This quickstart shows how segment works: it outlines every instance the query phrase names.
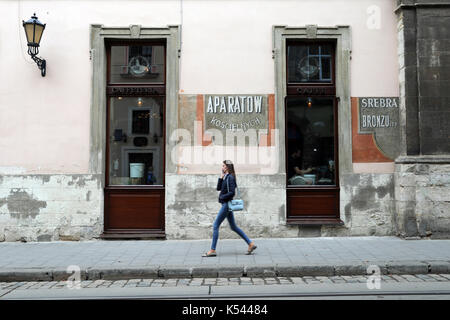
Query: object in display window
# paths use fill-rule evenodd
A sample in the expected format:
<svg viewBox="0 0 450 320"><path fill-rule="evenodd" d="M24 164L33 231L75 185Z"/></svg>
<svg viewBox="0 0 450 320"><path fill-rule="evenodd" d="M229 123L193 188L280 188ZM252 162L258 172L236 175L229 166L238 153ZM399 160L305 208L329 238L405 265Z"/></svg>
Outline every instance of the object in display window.
<svg viewBox="0 0 450 320"><path fill-rule="evenodd" d="M164 60L165 50L163 46L154 44L156 45L133 45L129 46L125 45L114 45L111 47L110 68L111 72L110 77L110 83L164 83L164 73L163 73L165 61Z"/></svg>
<svg viewBox="0 0 450 320"><path fill-rule="evenodd" d="M164 98L160 97L146 97L144 96L139 98L143 105L148 107L143 108L136 105L136 97L112 97L110 100L109 118L111 131L114 135L108 149L110 161L109 168L109 185L160 185L163 181L161 175L163 171L163 161L164 139L161 139L164 125L162 108L163 109ZM128 136L128 140L124 137Z"/></svg>
<svg viewBox="0 0 450 320"><path fill-rule="evenodd" d="M150 110L133 110L132 115L132 134L149 134L150 126Z"/></svg>
<svg viewBox="0 0 450 320"><path fill-rule="evenodd" d="M333 100L329 98L317 98L289 97L287 100L287 138L288 144L287 148L288 152L288 185L314 186L315 185L335 185L334 158L334 109ZM311 107L308 106L308 101L311 101Z"/></svg>

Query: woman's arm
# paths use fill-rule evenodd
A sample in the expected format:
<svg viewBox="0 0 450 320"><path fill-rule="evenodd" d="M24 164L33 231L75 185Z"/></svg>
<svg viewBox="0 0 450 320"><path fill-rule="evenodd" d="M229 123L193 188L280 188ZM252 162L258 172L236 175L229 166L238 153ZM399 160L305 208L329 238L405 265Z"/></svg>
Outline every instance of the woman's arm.
<svg viewBox="0 0 450 320"><path fill-rule="evenodd" d="M312 172L312 168L311 167L307 169L303 170L299 169L298 167L294 167L295 172L300 175L301 175Z"/></svg>
<svg viewBox="0 0 450 320"><path fill-rule="evenodd" d="M223 178L219 178L218 180L217 189L216 187L217 191L221 191L223 180Z"/></svg>

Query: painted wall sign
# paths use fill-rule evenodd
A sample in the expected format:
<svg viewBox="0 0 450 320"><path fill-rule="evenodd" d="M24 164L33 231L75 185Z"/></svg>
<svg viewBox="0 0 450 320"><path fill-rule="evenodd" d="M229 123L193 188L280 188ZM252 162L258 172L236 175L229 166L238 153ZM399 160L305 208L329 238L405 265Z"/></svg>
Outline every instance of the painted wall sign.
<svg viewBox="0 0 450 320"><path fill-rule="evenodd" d="M358 124L358 134L373 134L377 147L389 158L394 159L398 156L400 139L399 130L399 97L360 97L358 100L358 115L359 119Z"/></svg>
<svg viewBox="0 0 450 320"><path fill-rule="evenodd" d="M240 131L245 132L251 129L267 129L267 96L263 95L205 95L205 130L213 128L226 131L227 130L235 132Z"/></svg>

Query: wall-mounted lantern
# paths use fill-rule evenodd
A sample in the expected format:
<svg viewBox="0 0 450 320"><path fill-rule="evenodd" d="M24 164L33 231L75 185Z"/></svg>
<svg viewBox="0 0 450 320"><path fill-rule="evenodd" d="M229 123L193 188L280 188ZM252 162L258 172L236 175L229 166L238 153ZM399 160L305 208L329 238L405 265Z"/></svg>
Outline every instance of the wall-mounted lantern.
<svg viewBox="0 0 450 320"><path fill-rule="evenodd" d="M41 75L44 77L46 74L46 60L42 59L37 56L39 52L39 46L43 32L45 28L46 24L41 23L38 19L35 13L27 22L23 21L23 25L26 34L28 46L28 53L35 62L37 63L38 67L41 71Z"/></svg>

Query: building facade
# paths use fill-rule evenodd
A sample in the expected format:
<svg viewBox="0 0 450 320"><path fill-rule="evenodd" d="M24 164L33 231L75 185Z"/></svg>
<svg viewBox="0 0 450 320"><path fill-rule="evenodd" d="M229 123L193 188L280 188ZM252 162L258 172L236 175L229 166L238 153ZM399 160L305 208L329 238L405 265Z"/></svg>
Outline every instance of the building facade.
<svg viewBox="0 0 450 320"><path fill-rule="evenodd" d="M0 30L1 40L12 45L0 47L3 73L0 100L0 241L41 241L106 239L206 239L212 236L212 224L219 208L216 186L223 159L234 161L240 197L245 201L245 211L234 214L239 224L252 237L363 236L367 235L444 238L450 237L450 114L448 93L450 45L450 1L371 0L279 1L206 1L196 0L162 1L9 1L0 4L8 25L18 32ZM34 13L46 24L39 51L48 64L45 78L27 54L27 44L21 23ZM221 238L237 237L228 228L221 228Z"/></svg>

